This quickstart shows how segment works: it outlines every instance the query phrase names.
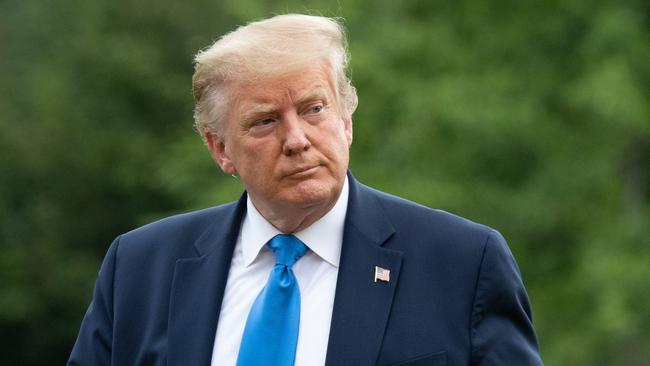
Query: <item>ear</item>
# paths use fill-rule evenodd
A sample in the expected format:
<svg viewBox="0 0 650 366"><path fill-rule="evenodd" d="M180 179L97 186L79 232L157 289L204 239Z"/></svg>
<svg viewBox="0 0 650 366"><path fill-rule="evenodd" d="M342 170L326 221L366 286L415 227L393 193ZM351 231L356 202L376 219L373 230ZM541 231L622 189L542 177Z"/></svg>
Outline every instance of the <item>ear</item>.
<svg viewBox="0 0 650 366"><path fill-rule="evenodd" d="M353 134L352 121L351 116L348 115L343 117L344 128L344 132L346 136L346 138L348 142L348 147L351 146L353 139Z"/></svg>
<svg viewBox="0 0 650 366"><path fill-rule="evenodd" d="M233 163L228 154L224 140L220 137L214 133L209 131L206 129L204 132L208 148L212 156L215 161L219 166L223 172L229 175L236 174L236 170Z"/></svg>

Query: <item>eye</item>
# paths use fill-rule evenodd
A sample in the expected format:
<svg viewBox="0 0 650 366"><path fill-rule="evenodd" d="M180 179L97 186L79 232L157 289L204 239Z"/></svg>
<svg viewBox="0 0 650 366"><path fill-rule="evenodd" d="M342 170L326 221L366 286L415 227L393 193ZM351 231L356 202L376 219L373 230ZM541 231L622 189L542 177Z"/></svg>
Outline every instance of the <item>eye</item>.
<svg viewBox="0 0 650 366"><path fill-rule="evenodd" d="M319 113L324 109L324 106L319 104L317 105L315 105L309 108L308 113L318 114Z"/></svg>
<svg viewBox="0 0 650 366"><path fill-rule="evenodd" d="M262 119L257 121L253 123L253 126L266 126L271 124L276 121L275 120L271 118L265 118L267 119Z"/></svg>

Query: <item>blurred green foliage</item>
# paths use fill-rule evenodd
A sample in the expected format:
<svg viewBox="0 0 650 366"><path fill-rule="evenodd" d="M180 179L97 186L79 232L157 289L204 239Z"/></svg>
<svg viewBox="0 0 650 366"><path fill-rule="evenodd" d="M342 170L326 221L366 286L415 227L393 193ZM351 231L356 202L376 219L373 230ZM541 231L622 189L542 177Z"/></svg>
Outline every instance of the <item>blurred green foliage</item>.
<svg viewBox="0 0 650 366"><path fill-rule="evenodd" d="M192 128L192 54L237 25L278 13L299 12L344 17L350 36L353 79L361 101L354 117L355 139L352 150L352 170L359 179L374 187L487 224L503 232L520 264L532 301L543 357L547 365L650 365L650 4L646 1L569 0L565 1L431 1L357 0L334 3L326 1L168 1L89 0L34 1L0 0L0 337L2 365L60 365L66 360L90 297L95 276L106 247L116 235L159 217L236 199L242 190L238 182L218 171Z"/></svg>

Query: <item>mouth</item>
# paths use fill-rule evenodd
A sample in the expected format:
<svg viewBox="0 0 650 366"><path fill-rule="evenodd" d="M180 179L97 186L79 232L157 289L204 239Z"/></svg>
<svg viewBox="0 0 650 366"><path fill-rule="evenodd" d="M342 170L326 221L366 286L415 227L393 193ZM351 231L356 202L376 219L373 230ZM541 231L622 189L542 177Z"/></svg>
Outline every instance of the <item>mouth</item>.
<svg viewBox="0 0 650 366"><path fill-rule="evenodd" d="M306 165L304 166L299 166L291 170L286 176L286 177L295 178L300 178L307 177L311 175L316 173L316 172L320 166L321 165Z"/></svg>

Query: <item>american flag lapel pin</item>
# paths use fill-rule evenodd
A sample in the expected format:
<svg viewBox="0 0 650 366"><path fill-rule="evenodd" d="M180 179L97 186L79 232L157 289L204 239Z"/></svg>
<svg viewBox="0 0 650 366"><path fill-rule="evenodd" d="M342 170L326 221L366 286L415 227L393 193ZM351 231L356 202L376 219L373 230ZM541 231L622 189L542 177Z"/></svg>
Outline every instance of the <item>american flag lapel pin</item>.
<svg viewBox="0 0 650 366"><path fill-rule="evenodd" d="M389 282L390 280L390 270L377 266L375 266L374 278L374 282L382 281L383 282Z"/></svg>

